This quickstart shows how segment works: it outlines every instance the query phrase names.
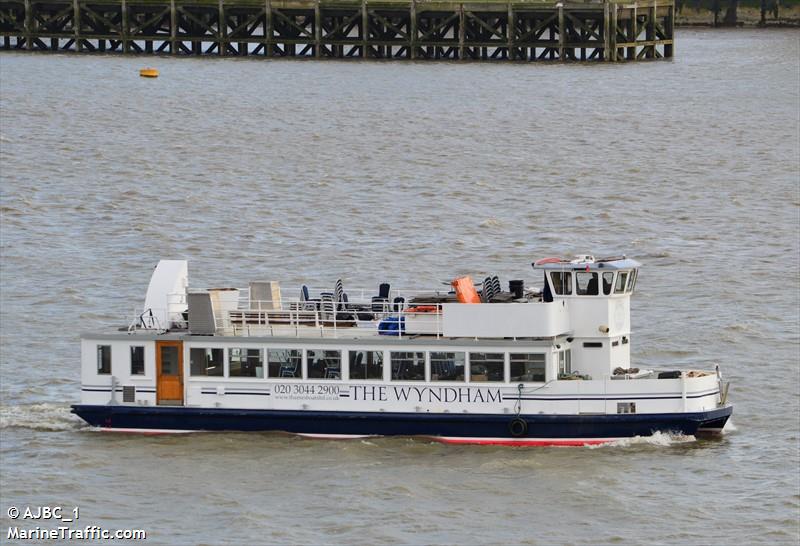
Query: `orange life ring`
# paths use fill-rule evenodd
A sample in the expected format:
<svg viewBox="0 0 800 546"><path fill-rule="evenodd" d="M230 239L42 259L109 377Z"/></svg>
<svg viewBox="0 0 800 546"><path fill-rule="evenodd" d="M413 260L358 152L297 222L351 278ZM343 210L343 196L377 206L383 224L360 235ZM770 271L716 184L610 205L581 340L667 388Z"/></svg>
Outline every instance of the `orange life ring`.
<svg viewBox="0 0 800 546"><path fill-rule="evenodd" d="M438 310L437 306L433 305L420 305L418 306L410 307L405 311L408 313L422 313L437 312Z"/></svg>

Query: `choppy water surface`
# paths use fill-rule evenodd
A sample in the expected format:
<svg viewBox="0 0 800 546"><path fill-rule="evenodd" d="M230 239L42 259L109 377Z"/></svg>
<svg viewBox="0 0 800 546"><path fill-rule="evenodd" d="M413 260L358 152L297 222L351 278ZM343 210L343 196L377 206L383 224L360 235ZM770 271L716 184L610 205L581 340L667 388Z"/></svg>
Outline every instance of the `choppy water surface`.
<svg viewBox="0 0 800 546"><path fill-rule="evenodd" d="M799 533L800 351L800 164L800 33L680 31L676 61L612 66L346 62L282 62L0 54L1 293L0 530L6 534L8 505L80 506L82 524L148 530L150 543L630 543L797 544ZM633 357L638 366L711 366L718 361L732 384L735 426L716 442L664 436L599 448L519 449L441 445L410 439L326 442L257 434L202 434L168 437L131 437L91 432L69 414L68 405L79 400L79 332L118 323L142 302L151 270L159 258L189 258L192 285L244 285L251 279L279 278L288 293L303 281L322 286L342 276L347 286L428 285L465 273L534 279L528 263L538 257L579 253L632 255L644 263L633 302ZM157 81L138 78L138 67L155 63L162 73Z"/></svg>

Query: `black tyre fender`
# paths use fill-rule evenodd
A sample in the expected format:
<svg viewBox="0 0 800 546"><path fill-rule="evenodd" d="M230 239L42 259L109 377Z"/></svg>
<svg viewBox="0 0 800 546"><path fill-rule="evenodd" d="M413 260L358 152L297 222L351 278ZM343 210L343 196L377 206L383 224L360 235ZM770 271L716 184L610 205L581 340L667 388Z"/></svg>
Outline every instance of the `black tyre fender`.
<svg viewBox="0 0 800 546"><path fill-rule="evenodd" d="M523 419L519 417L516 417L509 422L508 429L512 437L521 437L526 435L528 430L528 426L527 422Z"/></svg>

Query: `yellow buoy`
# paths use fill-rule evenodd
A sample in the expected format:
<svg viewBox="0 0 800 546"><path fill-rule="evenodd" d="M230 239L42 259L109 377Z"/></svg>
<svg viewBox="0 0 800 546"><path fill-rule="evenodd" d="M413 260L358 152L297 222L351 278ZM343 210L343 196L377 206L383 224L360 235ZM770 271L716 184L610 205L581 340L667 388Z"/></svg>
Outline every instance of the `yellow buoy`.
<svg viewBox="0 0 800 546"><path fill-rule="evenodd" d="M159 73L157 69L149 67L145 68L140 69L139 73L141 77L155 78L159 76Z"/></svg>

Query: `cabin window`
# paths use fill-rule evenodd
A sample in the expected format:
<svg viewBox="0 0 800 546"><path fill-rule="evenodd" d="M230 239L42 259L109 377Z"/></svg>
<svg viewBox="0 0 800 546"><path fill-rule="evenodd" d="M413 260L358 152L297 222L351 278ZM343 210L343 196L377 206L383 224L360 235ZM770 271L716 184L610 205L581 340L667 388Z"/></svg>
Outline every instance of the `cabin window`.
<svg viewBox="0 0 800 546"><path fill-rule="evenodd" d="M349 351L349 378L355 380L383 380L383 351Z"/></svg>
<svg viewBox="0 0 800 546"><path fill-rule="evenodd" d="M617 404L617 414L627 414L636 413L636 406L634 402L621 402Z"/></svg>
<svg viewBox="0 0 800 546"><path fill-rule="evenodd" d="M224 375L224 350L220 348L190 348L190 376L213 376L220 377Z"/></svg>
<svg viewBox="0 0 800 546"><path fill-rule="evenodd" d="M234 348L229 350L229 377L256 377L260 378L264 377L263 368L263 358L261 349L254 349Z"/></svg>
<svg viewBox="0 0 800 546"><path fill-rule="evenodd" d="M558 353L559 357L559 375L568 375L572 373L571 364L571 350L567 349Z"/></svg>
<svg viewBox="0 0 800 546"><path fill-rule="evenodd" d="M551 272L551 278L555 294L560 295L568 295L572 294L572 272Z"/></svg>
<svg viewBox="0 0 800 546"><path fill-rule="evenodd" d="M584 342L583 345L584 348L601 348L603 347L603 343L601 342Z"/></svg>
<svg viewBox="0 0 800 546"><path fill-rule="evenodd" d="M268 349L268 377L275 378L302 378L302 350L298 349Z"/></svg>
<svg viewBox="0 0 800 546"><path fill-rule="evenodd" d="M308 368L307 375L308 379L341 379L341 351L337 350L321 350L316 349L312 350L308 350L306 359Z"/></svg>
<svg viewBox="0 0 800 546"><path fill-rule="evenodd" d="M144 362L144 346L130 346L130 353L131 375L144 375L145 371Z"/></svg>
<svg viewBox="0 0 800 546"><path fill-rule="evenodd" d="M461 352L430 352L431 381L464 381L465 377L465 353Z"/></svg>
<svg viewBox="0 0 800 546"><path fill-rule="evenodd" d="M630 275L629 277L627 289L626 291L632 293L634 289L634 287L638 274L638 270L633 270Z"/></svg>
<svg viewBox="0 0 800 546"><path fill-rule="evenodd" d="M624 292L627 284L628 272L619 272L617 275L617 280L615 288L615 293L619 294Z"/></svg>
<svg viewBox="0 0 800 546"><path fill-rule="evenodd" d="M595 296L599 294L598 279L598 274L594 272L578 272L576 275L576 291L578 295L591 295Z"/></svg>
<svg viewBox="0 0 800 546"><path fill-rule="evenodd" d="M470 353L470 380L473 382L482 382L486 381L493 382L504 382L504 353Z"/></svg>
<svg viewBox="0 0 800 546"><path fill-rule="evenodd" d="M390 359L392 371L391 380L412 381L425 381L425 354L422 352L390 352Z"/></svg>
<svg viewBox="0 0 800 546"><path fill-rule="evenodd" d="M111 374L111 345L97 345L97 374Z"/></svg>
<svg viewBox="0 0 800 546"><path fill-rule="evenodd" d="M545 382L545 355L534 353L510 353L510 382Z"/></svg>
<svg viewBox="0 0 800 546"><path fill-rule="evenodd" d="M612 290L613 285L614 273L612 272L604 272L602 276L603 282L603 295L610 295Z"/></svg>

